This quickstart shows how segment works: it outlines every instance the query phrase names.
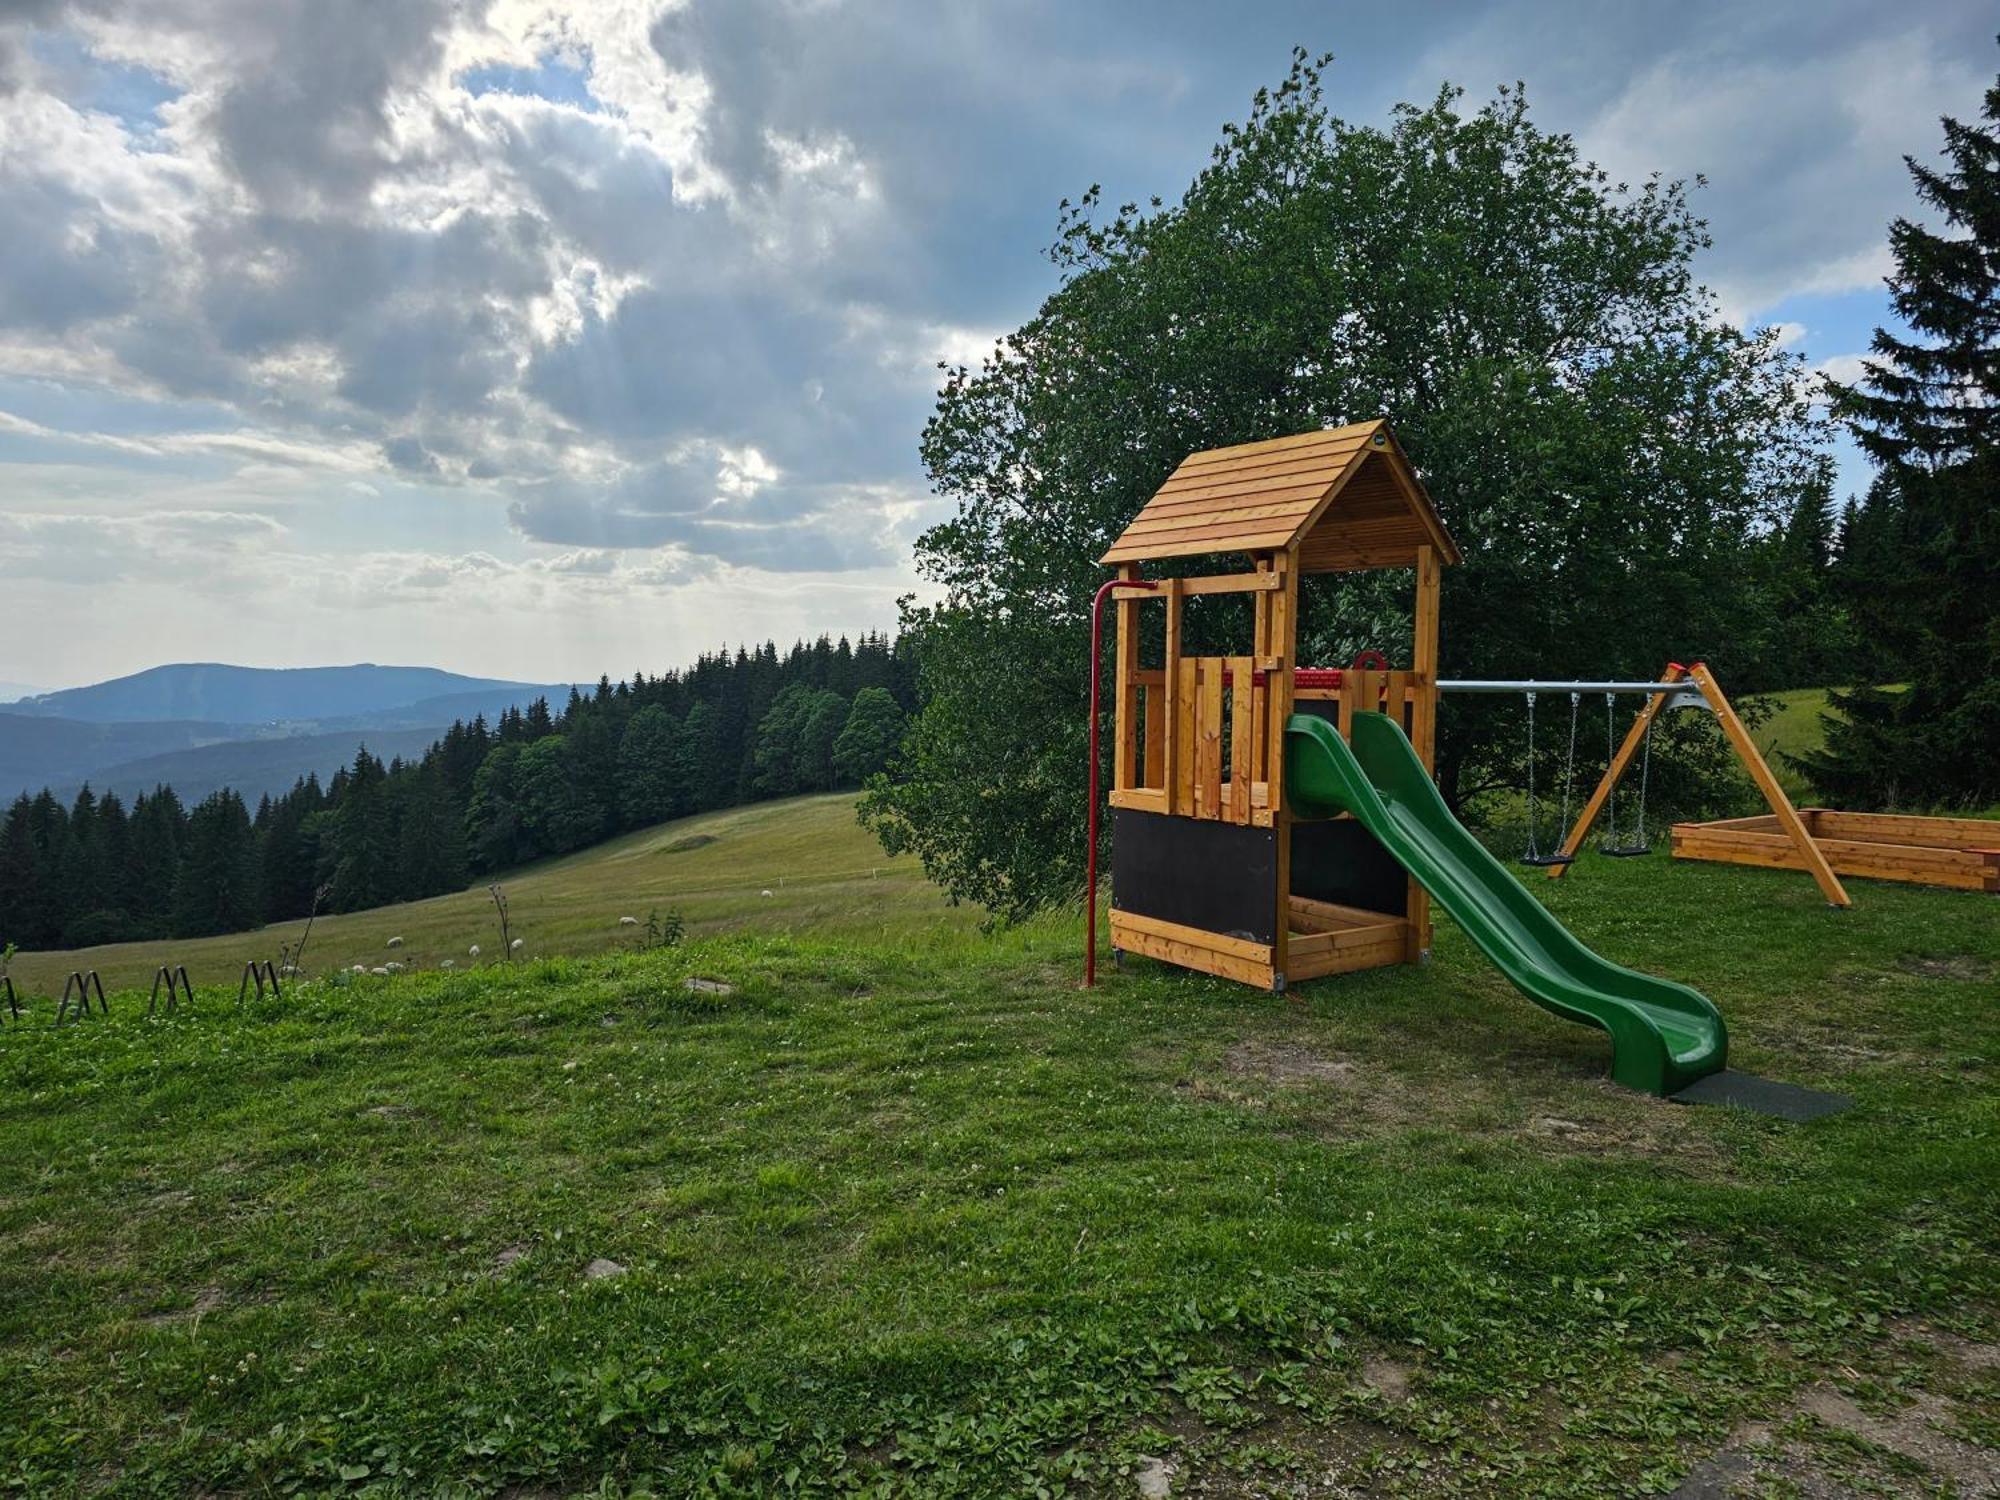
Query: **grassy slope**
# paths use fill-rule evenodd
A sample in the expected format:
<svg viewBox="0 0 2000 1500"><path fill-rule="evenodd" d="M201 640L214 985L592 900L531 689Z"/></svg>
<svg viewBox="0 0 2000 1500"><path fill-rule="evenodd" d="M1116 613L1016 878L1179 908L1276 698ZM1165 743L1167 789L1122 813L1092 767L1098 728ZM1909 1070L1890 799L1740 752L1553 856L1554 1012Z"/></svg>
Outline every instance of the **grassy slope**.
<svg viewBox="0 0 2000 1500"><path fill-rule="evenodd" d="M1784 760L1780 751L1799 756L1818 749L1824 744L1824 728L1820 719L1827 710L1828 697L1826 689L1814 688L1759 695L1761 700L1772 704L1775 712L1753 730L1753 738L1791 799L1803 806L1815 800L1809 782Z"/></svg>
<svg viewBox="0 0 2000 1500"><path fill-rule="evenodd" d="M1746 1417L1780 1415L1794 1390L1827 1379L1879 1413L1927 1395L1969 1441L1997 1445L1995 1376L1952 1361L1900 1319L1992 1337L2000 1228L2000 1019L1991 1003L2000 929L1990 898L1861 883L1856 910L1834 914L1795 876L1652 859L1594 862L1542 896L1607 955L1698 983L1724 1006L1740 1066L1854 1094L1854 1111L1806 1128L1635 1097L1604 1084L1602 1040L1521 1002L1448 926L1431 965L1318 982L1286 1000L1147 964L1076 991L1077 932L1060 924L981 939L892 882L818 887L815 937L720 936L677 951L313 986L283 1005L146 1022L121 1000L109 1022L0 1029L0 1477L34 1493L368 1488L384 1493L654 1485L663 1493L859 1488L988 1495L1049 1486L1112 1491L1135 1452L1172 1453L1202 1493L1427 1491L1590 1494L1667 1485ZM1917 1486L1916 1469L1799 1418L1782 1432L1843 1482ZM536 933L597 932L610 884L563 906L555 867L534 902ZM765 909L739 885L701 909L718 926ZM729 997L690 995L688 974L729 980ZM590 1280L596 1256L628 1274Z"/></svg>
<svg viewBox="0 0 2000 1500"><path fill-rule="evenodd" d="M662 825L565 858L528 867L503 877L514 932L523 938L525 956L585 953L637 940L617 919L678 908L695 935L733 930L753 922L760 932L803 932L832 928L922 941L931 933L976 926L975 912L950 908L913 859L890 860L854 820L853 796L838 794L751 806ZM500 951L493 906L483 886L467 892L337 917L322 917L312 926L307 969L397 961L428 968L449 957L463 967L475 942L490 962ZM305 924L294 921L255 932L200 940L129 944L17 956L11 969L17 985L35 994L58 994L70 969L96 967L107 985L144 985L162 960L186 964L195 983L236 985L247 958L275 958L282 944L296 943ZM701 837L714 841L679 853L670 846ZM406 939L399 952L386 949L391 935Z"/></svg>

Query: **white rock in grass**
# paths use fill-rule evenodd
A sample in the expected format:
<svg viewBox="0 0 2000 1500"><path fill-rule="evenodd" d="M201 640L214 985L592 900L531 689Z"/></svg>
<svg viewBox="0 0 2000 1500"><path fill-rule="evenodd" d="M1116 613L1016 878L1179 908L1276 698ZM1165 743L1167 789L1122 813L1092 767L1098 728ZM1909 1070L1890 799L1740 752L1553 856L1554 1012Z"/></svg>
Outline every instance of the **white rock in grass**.
<svg viewBox="0 0 2000 1500"><path fill-rule="evenodd" d="M510 951L519 951L524 945L524 939L517 938L512 940L510 947Z"/></svg>
<svg viewBox="0 0 2000 1500"><path fill-rule="evenodd" d="M585 1277L592 1280L617 1278L627 1274L627 1268L623 1265L607 1258L600 1257L592 1260L585 1268Z"/></svg>
<svg viewBox="0 0 2000 1500"><path fill-rule="evenodd" d="M350 972L358 974L367 972L367 966L358 963L351 966Z"/></svg>
<svg viewBox="0 0 2000 1500"><path fill-rule="evenodd" d="M771 898L774 894L771 889L765 888L760 893L763 898Z"/></svg>
<svg viewBox="0 0 2000 1500"><path fill-rule="evenodd" d="M621 916L618 920L618 925L622 926L634 926L638 925L638 920L635 916Z"/></svg>
<svg viewBox="0 0 2000 1500"><path fill-rule="evenodd" d="M372 975L379 977L387 977L391 972L386 966L376 966L370 970Z"/></svg>
<svg viewBox="0 0 2000 1500"><path fill-rule="evenodd" d="M1142 1455L1137 1457L1133 1477L1138 1494L1146 1500L1167 1500L1172 1491L1172 1480L1176 1471L1173 1465L1157 1457Z"/></svg>
<svg viewBox="0 0 2000 1500"><path fill-rule="evenodd" d="M481 950L479 944L472 944L468 950L468 955L473 958L480 956Z"/></svg>
<svg viewBox="0 0 2000 1500"><path fill-rule="evenodd" d="M387 939L386 946L391 949L395 949L403 946L404 940L402 936L392 936Z"/></svg>
<svg viewBox="0 0 2000 1500"><path fill-rule="evenodd" d="M384 966L388 974L399 974L405 971L406 966L400 962L392 961Z"/></svg>
<svg viewBox="0 0 2000 1500"><path fill-rule="evenodd" d="M445 959L440 962L440 968L446 970L450 970L455 968L455 960L451 959Z"/></svg>

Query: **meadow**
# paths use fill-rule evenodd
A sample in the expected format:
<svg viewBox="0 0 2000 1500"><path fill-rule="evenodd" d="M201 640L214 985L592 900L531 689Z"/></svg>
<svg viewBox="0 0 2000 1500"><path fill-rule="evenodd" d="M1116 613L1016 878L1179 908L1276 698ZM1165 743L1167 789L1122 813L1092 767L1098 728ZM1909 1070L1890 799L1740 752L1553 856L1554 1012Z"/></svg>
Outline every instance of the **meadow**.
<svg viewBox="0 0 2000 1500"><path fill-rule="evenodd" d="M1853 1109L1807 1126L1637 1096L1604 1081L1605 1042L1522 1001L1446 922L1431 963L1304 984L1284 999L1137 960L1081 992L1073 916L987 936L908 872L835 857L864 850L845 799L818 799L659 831L656 854L703 826L719 841L602 874L556 864L508 883L533 944L576 938L596 950L468 971L332 976L240 1010L217 992L172 1018L145 1019L142 994L114 993L108 1019L0 1026L0 1483L26 1494L1130 1494L1221 1495L1743 1493L1982 1494L2000 1479L2000 1010L2000 912L1989 897L1856 882L1853 911L1829 911L1802 877L1728 867L1598 859L1534 890L1600 952L1701 986L1728 1016L1737 1066L1853 1096ZM377 956L392 921L412 956L453 951L487 919L471 897L330 923L326 956ZM695 932L678 948L622 952L607 915L676 902Z"/></svg>
<svg viewBox="0 0 2000 1500"><path fill-rule="evenodd" d="M656 826L568 856L513 870L501 879L522 958L594 952L640 944L647 916L677 911L692 935L713 935L753 927L765 935L828 930L921 942L978 925L979 914L950 906L912 858L891 859L855 821L853 795L832 794L754 804ZM485 886L463 892L343 915L322 915L313 923L303 965L308 972L397 962L413 968L498 962L503 956L495 908ZM186 965L193 983L237 990L245 962L273 960L300 942L307 924L296 921L214 938L122 944L15 956L10 969L18 988L41 997L59 995L70 971L97 969L107 987L145 986L163 961ZM621 926L620 916L634 916L638 927Z"/></svg>

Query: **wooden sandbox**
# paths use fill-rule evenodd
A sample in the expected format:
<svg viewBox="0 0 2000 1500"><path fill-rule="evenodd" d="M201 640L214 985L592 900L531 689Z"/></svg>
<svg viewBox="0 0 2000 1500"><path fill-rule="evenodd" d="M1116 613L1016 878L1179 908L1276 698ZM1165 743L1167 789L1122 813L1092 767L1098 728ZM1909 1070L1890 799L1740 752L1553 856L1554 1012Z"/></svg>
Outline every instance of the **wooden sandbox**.
<svg viewBox="0 0 2000 1500"><path fill-rule="evenodd" d="M1837 874L1978 891L2000 892L2000 820L1843 812L1819 808L1801 808L1799 814L1814 844ZM1800 850L1773 814L1710 822L1675 824L1672 829L1672 857L1796 870L1808 868Z"/></svg>

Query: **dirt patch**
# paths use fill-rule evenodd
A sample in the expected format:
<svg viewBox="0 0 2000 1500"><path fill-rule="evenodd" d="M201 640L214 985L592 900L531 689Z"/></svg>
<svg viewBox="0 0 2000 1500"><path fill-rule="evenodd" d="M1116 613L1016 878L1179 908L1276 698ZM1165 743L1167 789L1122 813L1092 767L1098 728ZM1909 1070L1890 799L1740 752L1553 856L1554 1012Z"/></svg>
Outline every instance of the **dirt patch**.
<svg viewBox="0 0 2000 1500"><path fill-rule="evenodd" d="M1252 1039L1235 1044L1224 1056L1223 1065L1232 1075L1287 1086L1321 1083L1346 1084L1356 1080L1359 1071L1352 1062L1320 1053L1296 1044Z"/></svg>
<svg viewBox="0 0 2000 1500"><path fill-rule="evenodd" d="M1365 1383L1389 1402L1400 1403L1408 1398L1415 1375L1414 1367L1385 1356L1367 1357L1362 1368L1362 1376Z"/></svg>
<svg viewBox="0 0 2000 1500"><path fill-rule="evenodd" d="M1735 1497L1780 1492L1810 1500L1842 1500L1856 1493L1856 1472L1865 1473L1868 1493L1917 1496L1946 1492L1966 1496L2000 1497L2000 1453L1949 1434L1961 1404L1934 1391L1916 1390L1907 1403L1888 1413L1871 1412L1831 1385L1822 1383L1806 1389L1776 1418L1739 1424L1722 1448L1697 1462L1673 1494L1674 1500L1731 1500ZM1914 1327L1904 1336L1923 1340L1966 1369L1984 1371L2000 1363L2000 1348Z"/></svg>
<svg viewBox="0 0 2000 1500"><path fill-rule="evenodd" d="M1436 1487L1416 1478L1405 1461L1427 1450L1389 1427L1364 1419L1312 1420L1289 1414L1255 1428L1248 1449L1228 1438L1214 1439L1174 1452L1171 1460L1180 1467L1171 1491L1176 1500L1346 1500L1352 1497L1424 1493Z"/></svg>
<svg viewBox="0 0 2000 1500"><path fill-rule="evenodd" d="M496 1274L504 1273L529 1254L529 1247L525 1244L516 1244L503 1249L494 1258L493 1267Z"/></svg>
<svg viewBox="0 0 2000 1500"><path fill-rule="evenodd" d="M1897 964L1903 971L1923 977L1962 981L1979 981L1991 978L2000 972L2000 965L1967 953L1950 955L1905 955L1898 958Z"/></svg>
<svg viewBox="0 0 2000 1500"><path fill-rule="evenodd" d="M1811 1388L1799 1401L1800 1410L1824 1426L1858 1437L1950 1480L1961 1494L1973 1495L2000 1495L2000 1454L1946 1435L1940 1428L1951 1420L1951 1403L1933 1394L1922 1392L1907 1406L1885 1417L1866 1412L1845 1396L1827 1386Z"/></svg>

